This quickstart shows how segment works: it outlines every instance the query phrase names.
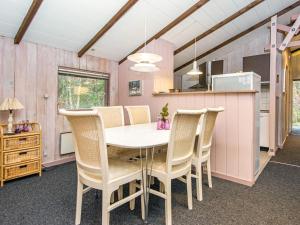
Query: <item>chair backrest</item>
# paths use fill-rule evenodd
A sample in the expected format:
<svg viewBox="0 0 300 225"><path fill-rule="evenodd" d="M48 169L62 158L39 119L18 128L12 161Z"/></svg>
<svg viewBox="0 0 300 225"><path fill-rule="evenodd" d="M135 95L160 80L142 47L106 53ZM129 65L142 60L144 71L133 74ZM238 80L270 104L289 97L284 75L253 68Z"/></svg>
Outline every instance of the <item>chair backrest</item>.
<svg viewBox="0 0 300 225"><path fill-rule="evenodd" d="M140 105L138 106L125 106L125 108L127 111L129 116L130 124L132 125L136 124L140 124L151 123L151 118L150 109L148 105Z"/></svg>
<svg viewBox="0 0 300 225"><path fill-rule="evenodd" d="M170 139L168 144L167 159L167 172L171 172L173 166L189 163L192 157L194 148L195 140L197 129L201 115L205 113L206 109L202 110L177 110L173 117L171 130Z"/></svg>
<svg viewBox="0 0 300 225"><path fill-rule="evenodd" d="M106 107L93 107L99 112L100 112L104 125L104 128L107 128L124 126L124 114L123 107L121 106L108 106Z"/></svg>
<svg viewBox="0 0 300 225"><path fill-rule="evenodd" d="M224 107L220 107L216 108L207 108L207 112L204 114L200 120L200 129L197 146L196 149L196 156L199 158L204 154L210 151L212 143L212 138L216 120L218 113L224 111Z"/></svg>
<svg viewBox="0 0 300 225"><path fill-rule="evenodd" d="M108 161L106 145L104 131L103 120L102 122L101 114L96 111L98 110L88 111L72 111L60 110L60 114L65 115L68 121L69 121L72 132L73 137L73 141L75 149L75 154L78 171L82 171L91 174L96 174L102 177L103 182L108 182Z"/></svg>

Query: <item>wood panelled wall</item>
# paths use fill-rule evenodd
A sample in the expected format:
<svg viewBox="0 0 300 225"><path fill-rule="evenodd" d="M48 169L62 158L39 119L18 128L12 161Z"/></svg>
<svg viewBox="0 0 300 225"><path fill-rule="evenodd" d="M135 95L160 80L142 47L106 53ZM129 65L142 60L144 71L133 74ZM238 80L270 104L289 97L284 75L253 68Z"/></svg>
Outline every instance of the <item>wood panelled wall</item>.
<svg viewBox="0 0 300 225"><path fill-rule="evenodd" d="M216 123L213 141L213 146L211 152L211 165L214 175L219 177L250 186L254 184L255 180L254 168L255 148L255 93L196 93L187 94L183 93L152 96L146 99L146 97L122 99L122 105L138 105L147 103L150 107L151 111L152 121L156 121L163 105L169 103L169 112L171 116L178 109L201 109L207 107L214 107L223 106L226 110L219 114Z"/></svg>
<svg viewBox="0 0 300 225"><path fill-rule="evenodd" d="M43 148L44 156L43 163L49 163L68 157L73 157L69 155L61 157L59 153L59 134L67 129L67 124L63 117L57 114L57 85L58 66L63 66L89 70L108 73L110 74L110 104L115 105L118 101L118 63L112 61L91 56L84 56L78 59L77 53L32 43L22 42L18 45L14 45L12 38L0 37L0 103L7 97L17 97L24 106L24 110L17 111L15 114L15 121L25 120L36 121L41 123L43 134ZM7 122L7 113L0 111L0 121Z"/></svg>

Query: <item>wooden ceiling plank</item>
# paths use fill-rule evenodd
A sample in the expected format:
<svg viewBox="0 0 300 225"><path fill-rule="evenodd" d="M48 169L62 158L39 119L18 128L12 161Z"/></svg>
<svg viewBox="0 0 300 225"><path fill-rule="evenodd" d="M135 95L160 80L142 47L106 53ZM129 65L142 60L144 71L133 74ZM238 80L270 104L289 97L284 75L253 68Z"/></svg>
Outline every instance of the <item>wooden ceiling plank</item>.
<svg viewBox="0 0 300 225"><path fill-rule="evenodd" d="M128 12L130 8L134 6L138 1L139 0L128 0L126 4L107 22L95 35L78 53L78 57L80 57L84 55L102 36L124 15Z"/></svg>
<svg viewBox="0 0 300 225"><path fill-rule="evenodd" d="M214 26L208 30L201 34L196 37L196 41L198 41L202 39L210 34L214 32L220 28L225 25L242 15L250 10L259 4L265 1L266 0L255 0L246 6L230 16L225 19ZM176 55L190 46L194 44L195 40L195 38L193 38L193 39L186 43L182 46L175 50L174 54Z"/></svg>
<svg viewBox="0 0 300 225"><path fill-rule="evenodd" d="M240 33L225 41L217 46L202 54L196 57L196 60L198 60L221 48L236 40L245 35L264 25L269 22L274 15L276 15L279 17L290 11L295 8L299 6L300 6L300 1L298 1L293 4L287 7L271 16L254 25L251 27ZM174 72L178 71L187 66L191 64L194 60L193 58L192 60L191 60L176 68L175 68Z"/></svg>
<svg viewBox="0 0 300 225"><path fill-rule="evenodd" d="M19 29L14 39L14 43L17 44L19 44L21 41L23 37L31 23L38 10L41 5L43 1L44 0L33 0L31 5L19 28Z"/></svg>
<svg viewBox="0 0 300 225"><path fill-rule="evenodd" d="M189 16L193 13L199 9L209 1L210 0L200 0L192 6L178 17L161 30L153 36L146 41L146 44L148 44L152 41L159 38L160 37L166 33L178 24ZM144 43L143 43L134 50L120 61L119 64L123 63L127 58L128 56L137 52L144 47Z"/></svg>

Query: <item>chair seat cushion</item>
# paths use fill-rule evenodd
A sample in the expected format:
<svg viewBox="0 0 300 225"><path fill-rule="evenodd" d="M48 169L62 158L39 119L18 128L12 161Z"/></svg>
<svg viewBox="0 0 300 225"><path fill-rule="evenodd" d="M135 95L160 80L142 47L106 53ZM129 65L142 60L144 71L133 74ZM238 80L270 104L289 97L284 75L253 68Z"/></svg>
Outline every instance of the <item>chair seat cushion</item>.
<svg viewBox="0 0 300 225"><path fill-rule="evenodd" d="M119 147L112 146L108 146L107 149L108 154L108 158L115 158L119 159L120 158L124 160L129 160L127 159L132 158L138 156L139 156L140 153L138 149L127 149Z"/></svg>
<svg viewBox="0 0 300 225"><path fill-rule="evenodd" d="M167 153L165 152L163 152L159 154L155 154L153 159L152 170L159 172L166 172L167 170L167 163L166 157L167 159ZM186 167L187 165L184 163L179 165L173 166L172 171L176 173L178 171ZM150 157L149 157L148 161L150 164L151 167Z"/></svg>
<svg viewBox="0 0 300 225"><path fill-rule="evenodd" d="M124 160L113 158L109 158L108 161L109 167L108 172L109 170L109 180L112 181L129 176L130 176L137 173L141 173L141 167L135 163ZM101 174L90 173L82 170L79 168L79 173L82 177L92 181L96 183L102 183L102 178Z"/></svg>

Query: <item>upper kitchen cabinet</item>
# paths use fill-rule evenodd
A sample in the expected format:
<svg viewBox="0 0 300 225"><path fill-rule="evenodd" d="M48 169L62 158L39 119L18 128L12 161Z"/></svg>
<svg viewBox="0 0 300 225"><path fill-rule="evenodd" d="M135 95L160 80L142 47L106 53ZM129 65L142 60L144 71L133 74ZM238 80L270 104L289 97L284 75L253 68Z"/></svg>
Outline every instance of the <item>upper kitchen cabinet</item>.
<svg viewBox="0 0 300 225"><path fill-rule="evenodd" d="M250 72L252 71L256 73L261 76L261 82L262 82L266 83L270 81L270 54L260 54L262 55L258 55L243 57L243 71L246 72Z"/></svg>

